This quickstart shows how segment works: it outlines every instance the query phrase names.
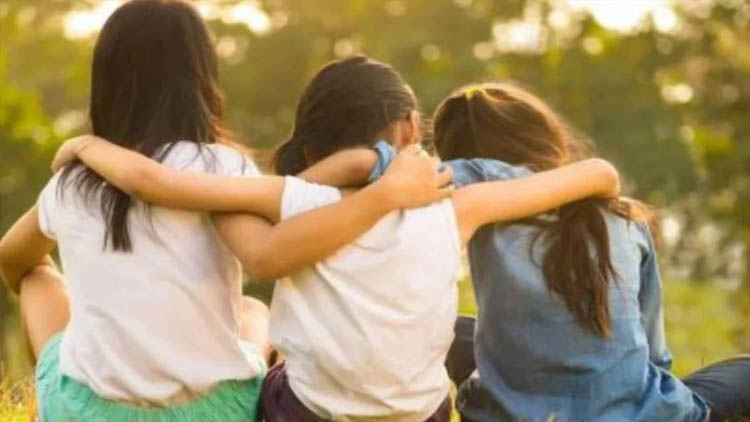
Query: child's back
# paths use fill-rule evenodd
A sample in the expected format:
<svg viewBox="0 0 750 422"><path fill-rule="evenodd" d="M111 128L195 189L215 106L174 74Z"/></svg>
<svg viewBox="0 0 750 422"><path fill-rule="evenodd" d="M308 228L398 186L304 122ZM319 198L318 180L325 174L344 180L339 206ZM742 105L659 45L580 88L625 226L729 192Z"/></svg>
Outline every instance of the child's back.
<svg viewBox="0 0 750 422"><path fill-rule="evenodd" d="M357 241L326 260L276 285L271 310L271 337L274 345L286 359L290 387L304 405L324 419L410 421L423 421L439 408L448 395L449 380L444 367L444 360L453 337L457 303L456 279L460 266L460 245L453 206L449 200L431 206L389 214ZM304 211L337 201L342 197L339 190L288 178L282 204L282 218L287 218Z"/></svg>
<svg viewBox="0 0 750 422"><path fill-rule="evenodd" d="M46 235L57 240L71 298L72 318L63 336L60 358L61 372L93 390L99 397L140 404L163 405L184 401L191 396L206 392L224 380L250 379L262 372L258 355L249 356L238 336L237 309L240 305L242 273L238 262L223 245L207 216L197 212L154 207L147 211L142 203L136 204L128 215L128 224L133 246L132 253L103 248L105 225L96 201L85 202L75 189L73 179L59 188L59 173L47 185L39 199L40 226ZM237 151L216 145L203 146L202 153L192 142L178 142L164 161L171 167L228 174L255 174L258 170Z"/></svg>
<svg viewBox="0 0 750 422"><path fill-rule="evenodd" d="M541 265L549 250L549 240L537 224L514 224L487 226L476 232L469 245L469 255L478 308L475 354L479 376L462 385L459 396L461 414L469 420L507 422L519 420L543 420L624 422L633 420L653 422L672 421L702 421L706 413L705 404L678 379L668 372L671 357L665 341L661 303L662 293L655 252L649 232L643 223L627 220L611 212L602 210L613 268L616 275L607 292L611 317L612 338L607 338L585 331L558 294L551 292ZM459 186L486 181L512 179L532 174L528 169L495 161L478 159L450 161Z"/></svg>

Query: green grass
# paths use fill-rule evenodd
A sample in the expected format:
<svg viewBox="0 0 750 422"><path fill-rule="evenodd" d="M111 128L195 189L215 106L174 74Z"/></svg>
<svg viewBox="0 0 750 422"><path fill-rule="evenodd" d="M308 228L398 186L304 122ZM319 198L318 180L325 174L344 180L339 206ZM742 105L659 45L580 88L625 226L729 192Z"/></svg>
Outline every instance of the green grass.
<svg viewBox="0 0 750 422"><path fill-rule="evenodd" d="M24 381L17 383L11 385L7 378L3 378L0 382L0 421L9 422L30 422L34 419L35 411L33 388L29 381Z"/></svg>
<svg viewBox="0 0 750 422"><path fill-rule="evenodd" d="M748 354L749 350L739 351L737 339L739 327L750 322L750 315L742 316L736 307L731 306L732 298L738 293L707 283L692 283L669 281L665 283L665 317L668 342L674 358L673 371L680 376L684 376L700 368L743 352Z"/></svg>

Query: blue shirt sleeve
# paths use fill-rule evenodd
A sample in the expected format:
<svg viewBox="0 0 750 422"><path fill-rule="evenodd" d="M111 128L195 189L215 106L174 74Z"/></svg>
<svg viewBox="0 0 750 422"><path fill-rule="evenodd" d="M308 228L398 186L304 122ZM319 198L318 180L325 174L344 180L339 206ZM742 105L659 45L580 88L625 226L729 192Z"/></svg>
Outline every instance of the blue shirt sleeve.
<svg viewBox="0 0 750 422"><path fill-rule="evenodd" d="M371 183L379 179L385 172L387 168L395 158L397 154L396 150L388 142L380 140L375 144L374 148L378 156L378 160L376 164L373 168L368 178L368 183Z"/></svg>
<svg viewBox="0 0 750 422"><path fill-rule="evenodd" d="M444 163L451 166L454 172L454 183L456 187L460 187L476 183L492 181L508 180L528 176L534 173L525 167L512 165L498 160L478 158L468 160L464 159L452 160Z"/></svg>
<svg viewBox="0 0 750 422"><path fill-rule="evenodd" d="M646 334L649 347L649 358L652 363L666 370L670 370L672 363L672 355L667 345L664 326L662 281L660 275L658 266L657 255L649 229L644 225L638 224L639 229L646 239L646 243L643 253L640 271L641 283L639 294L639 301L641 316L641 321Z"/></svg>
<svg viewBox="0 0 750 422"><path fill-rule="evenodd" d="M481 182L507 180L527 176L533 174L530 170L524 167L511 165L502 161L489 159L477 158L479 159L461 159L444 162L442 166L451 166L454 172L454 186L459 187ZM368 182L371 183L380 178L384 173L387 168L397 155L397 151L389 144L385 141L380 141L375 144L374 148L378 156L378 160L368 178Z"/></svg>

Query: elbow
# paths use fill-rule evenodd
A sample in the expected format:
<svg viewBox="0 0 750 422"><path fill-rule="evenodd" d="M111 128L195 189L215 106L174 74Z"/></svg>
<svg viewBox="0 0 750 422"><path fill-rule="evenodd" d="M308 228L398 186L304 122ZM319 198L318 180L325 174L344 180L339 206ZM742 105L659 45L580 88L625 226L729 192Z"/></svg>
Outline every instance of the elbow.
<svg viewBox="0 0 750 422"><path fill-rule="evenodd" d="M256 262L249 266L245 266L246 271L253 279L264 282L273 282L285 276L276 266L267 262L265 263L258 263Z"/></svg>
<svg viewBox="0 0 750 422"><path fill-rule="evenodd" d="M353 167L352 174L356 174L358 179L362 181L366 185L370 176L378 162L378 155L369 149L361 151L360 157L352 162Z"/></svg>
<svg viewBox="0 0 750 422"><path fill-rule="evenodd" d="M278 256L273 258L270 254L259 253L241 260L244 271L254 279L259 281L268 282L272 282L278 279L282 278L286 275L279 264Z"/></svg>
<svg viewBox="0 0 750 422"><path fill-rule="evenodd" d="M262 270L254 273L255 274L250 274L255 280L266 283L271 283L283 278L280 272L271 270Z"/></svg>
<svg viewBox="0 0 750 422"><path fill-rule="evenodd" d="M621 187L620 175L616 167L609 162L603 159L593 159L594 163L598 166L600 176L602 183L602 193L605 197L614 198L618 197L620 195Z"/></svg>
<svg viewBox="0 0 750 422"><path fill-rule="evenodd" d="M377 164L378 159L376 154L369 150L362 150L359 156L356 160L352 160L351 164L353 168L351 169L352 173L357 175L361 179L367 181L374 168Z"/></svg>

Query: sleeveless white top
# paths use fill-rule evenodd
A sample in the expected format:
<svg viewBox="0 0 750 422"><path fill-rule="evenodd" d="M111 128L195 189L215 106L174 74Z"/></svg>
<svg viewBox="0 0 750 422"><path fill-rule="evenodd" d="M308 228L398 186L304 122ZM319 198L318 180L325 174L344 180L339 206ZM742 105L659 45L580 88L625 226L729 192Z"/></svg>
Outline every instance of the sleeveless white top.
<svg viewBox="0 0 750 422"><path fill-rule="evenodd" d="M443 364L453 338L457 307L457 279L461 264L461 249L454 209L449 199L427 207L390 213L356 241L320 263L277 283L271 306L271 342L286 359L290 387L303 404L324 419L335 421L357 421L422 422L435 412L448 395L450 382ZM299 179L287 177L281 209L283 219L311 209L338 201L342 198L339 189L307 183Z"/></svg>
<svg viewBox="0 0 750 422"><path fill-rule="evenodd" d="M59 172L49 182L38 199L39 225L45 235L57 241L71 304L71 320L65 331L61 345L60 368L62 373L88 386L100 397L148 405L166 405L208 391L220 381L251 379L262 371L262 364L239 338L238 315L241 297L242 271L239 263L222 243L207 214L153 206L149 209L136 200L127 218L133 249L131 253L115 252L110 248L104 249L105 227L97 197L87 203L75 189L72 176L58 193ZM163 163L171 167L226 175L259 175L255 165L238 151L221 145L207 145L199 149L195 143L177 142Z"/></svg>

